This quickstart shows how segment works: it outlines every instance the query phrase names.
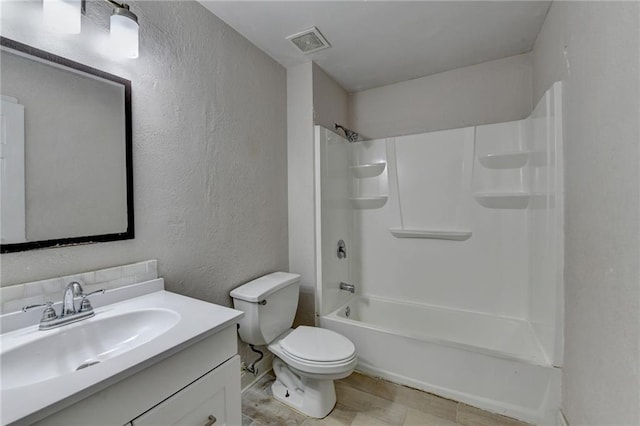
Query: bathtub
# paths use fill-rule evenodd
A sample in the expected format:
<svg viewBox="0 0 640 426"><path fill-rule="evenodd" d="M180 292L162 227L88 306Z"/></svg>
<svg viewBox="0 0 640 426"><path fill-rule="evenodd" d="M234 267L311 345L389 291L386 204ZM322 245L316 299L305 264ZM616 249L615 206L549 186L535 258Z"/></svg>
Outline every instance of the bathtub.
<svg viewBox="0 0 640 426"><path fill-rule="evenodd" d="M529 323L521 320L370 296L356 296L330 314L319 317L320 326L340 333L351 339L357 348L359 360L358 371L466 403L490 411L540 425L554 425L560 403L560 370L550 365Z"/></svg>

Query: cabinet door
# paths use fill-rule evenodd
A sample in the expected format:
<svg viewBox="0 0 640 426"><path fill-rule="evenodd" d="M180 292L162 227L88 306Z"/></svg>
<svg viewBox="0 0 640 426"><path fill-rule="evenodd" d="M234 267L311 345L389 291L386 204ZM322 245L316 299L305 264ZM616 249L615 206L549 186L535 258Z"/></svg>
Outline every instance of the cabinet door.
<svg viewBox="0 0 640 426"><path fill-rule="evenodd" d="M240 380L240 357L237 355L174 395L132 421L132 426L156 426L163 425L200 426L211 425L216 426L241 424L241 410L240 403L241 399Z"/></svg>

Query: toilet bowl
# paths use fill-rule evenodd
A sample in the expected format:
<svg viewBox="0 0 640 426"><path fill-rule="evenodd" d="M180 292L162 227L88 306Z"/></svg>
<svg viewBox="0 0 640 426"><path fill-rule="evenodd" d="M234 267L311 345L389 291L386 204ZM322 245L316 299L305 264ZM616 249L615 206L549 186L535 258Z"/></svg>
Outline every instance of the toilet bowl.
<svg viewBox="0 0 640 426"><path fill-rule="evenodd" d="M300 326L295 329L288 330L268 345L268 349L275 355L301 374L311 377L316 376L320 378L335 380L346 377L353 372L357 361L355 347L352 342L345 337L333 331L325 329L305 326Z"/></svg>
<svg viewBox="0 0 640 426"><path fill-rule="evenodd" d="M301 326L295 329L288 331L271 343L267 348L276 356L273 367L277 379L272 386L272 391L274 398L310 416L320 418L324 417L331 412L336 402L335 388L333 381L349 376L355 369L357 362L356 352L353 343L343 336L330 330L311 327Z"/></svg>
<svg viewBox="0 0 640 426"><path fill-rule="evenodd" d="M235 308L244 311L245 315L240 321L238 330L241 340L252 345L268 345L268 349L275 355L273 366L276 379L271 388L275 399L311 417L322 418L331 412L336 402L335 388L333 381L349 376L354 370L357 364L357 356L355 347L349 339L333 331L316 327L300 326L294 329L290 328L297 308L299 285L299 275L281 272L277 272L257 279L235 289L231 293Z"/></svg>

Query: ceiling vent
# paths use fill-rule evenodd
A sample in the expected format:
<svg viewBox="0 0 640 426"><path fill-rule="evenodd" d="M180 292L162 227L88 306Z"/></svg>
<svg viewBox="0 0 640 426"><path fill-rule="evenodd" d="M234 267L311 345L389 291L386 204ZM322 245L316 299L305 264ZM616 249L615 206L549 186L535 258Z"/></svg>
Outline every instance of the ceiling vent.
<svg viewBox="0 0 640 426"><path fill-rule="evenodd" d="M290 41L301 51L305 54L309 54L317 51L331 47L327 41L316 27L311 28L306 30L286 37L286 39Z"/></svg>

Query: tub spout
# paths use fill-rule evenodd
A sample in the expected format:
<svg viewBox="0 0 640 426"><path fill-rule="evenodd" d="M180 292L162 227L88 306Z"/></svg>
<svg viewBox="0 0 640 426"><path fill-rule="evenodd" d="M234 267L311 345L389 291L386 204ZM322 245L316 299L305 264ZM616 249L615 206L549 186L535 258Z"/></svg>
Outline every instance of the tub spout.
<svg viewBox="0 0 640 426"><path fill-rule="evenodd" d="M344 282L340 282L339 288L342 290L344 290L348 291L352 293L355 293L355 287L353 284L349 284Z"/></svg>

